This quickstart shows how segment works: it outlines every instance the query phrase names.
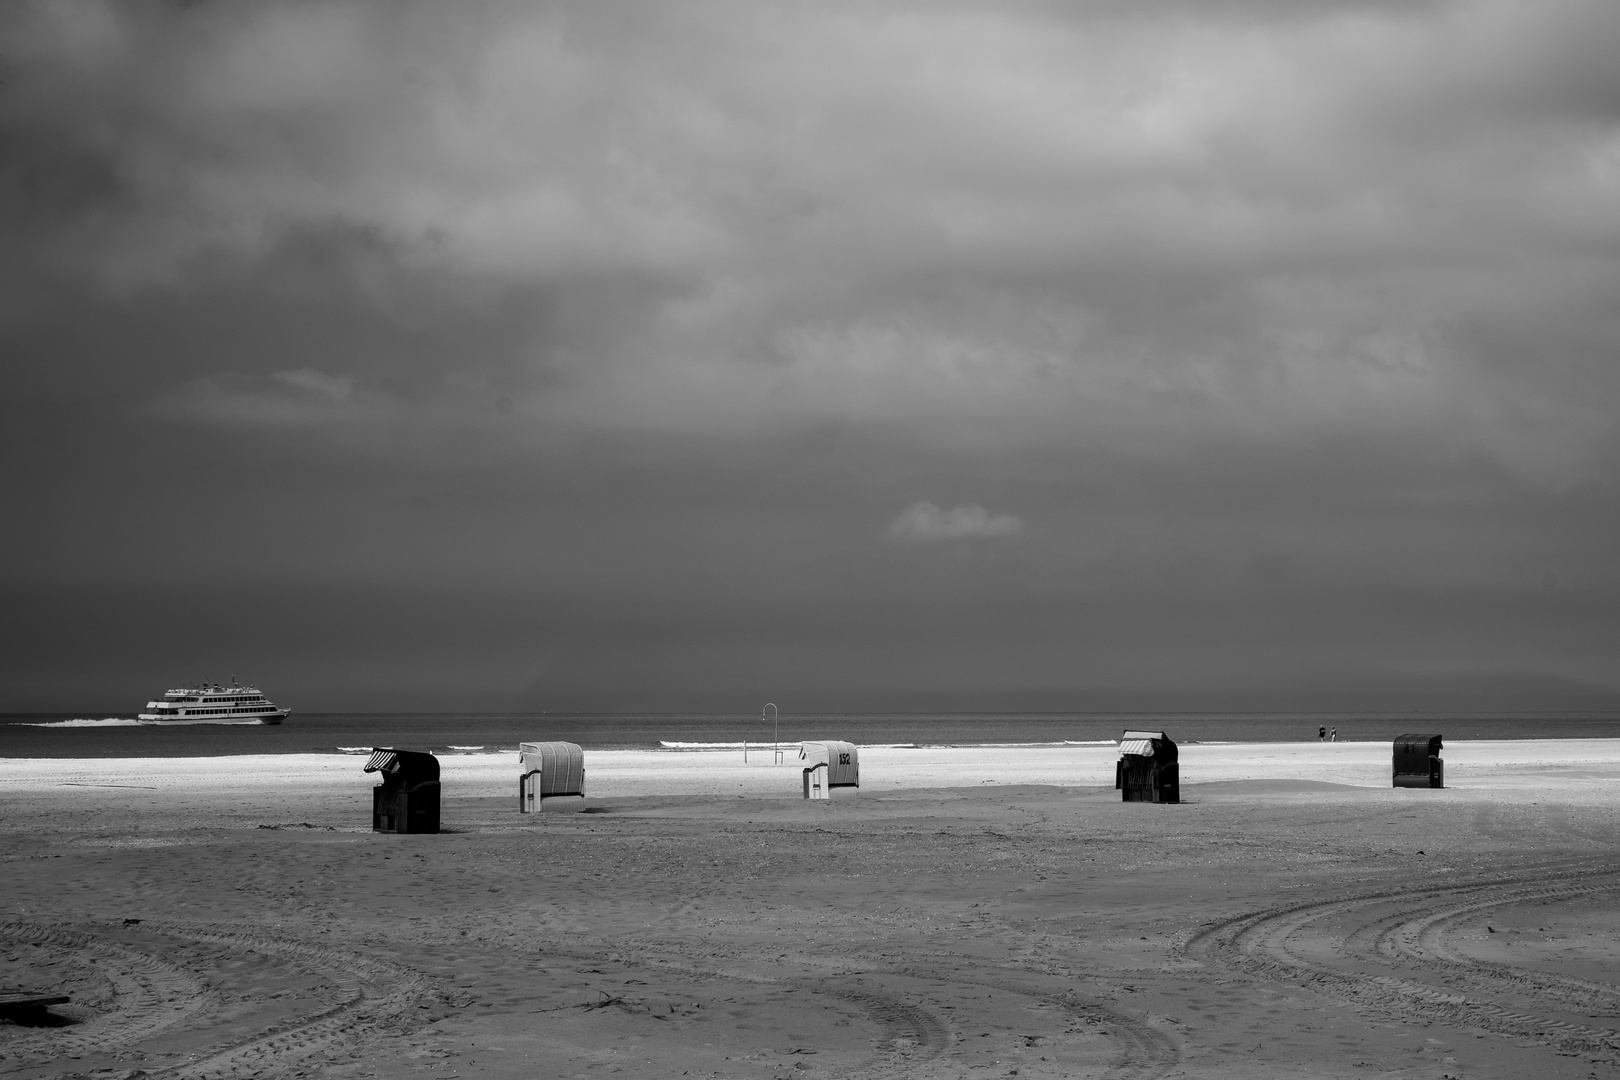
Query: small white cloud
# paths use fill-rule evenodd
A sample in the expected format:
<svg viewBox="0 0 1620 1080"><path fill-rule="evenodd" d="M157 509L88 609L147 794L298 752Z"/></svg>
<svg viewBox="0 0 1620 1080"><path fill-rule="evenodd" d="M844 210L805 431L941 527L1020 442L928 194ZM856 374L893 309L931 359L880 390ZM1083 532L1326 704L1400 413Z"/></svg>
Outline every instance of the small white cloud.
<svg viewBox="0 0 1620 1080"><path fill-rule="evenodd" d="M167 419L229 426L268 427L299 427L351 421L368 406L364 394L358 394L355 379L308 368L275 372L266 377L225 374L195 380L149 403L148 412Z"/></svg>
<svg viewBox="0 0 1620 1080"><path fill-rule="evenodd" d="M906 507L889 527L887 534L891 540L909 543L926 542L979 537L997 537L1015 535L1023 530L1023 522L1019 517L1009 514L991 514L982 507L975 505L958 506L945 512L930 502L918 502Z"/></svg>
<svg viewBox="0 0 1620 1080"><path fill-rule="evenodd" d="M314 396L337 402L347 401L354 392L354 379L344 376L335 376L310 368L292 370L275 372L271 377L281 383Z"/></svg>

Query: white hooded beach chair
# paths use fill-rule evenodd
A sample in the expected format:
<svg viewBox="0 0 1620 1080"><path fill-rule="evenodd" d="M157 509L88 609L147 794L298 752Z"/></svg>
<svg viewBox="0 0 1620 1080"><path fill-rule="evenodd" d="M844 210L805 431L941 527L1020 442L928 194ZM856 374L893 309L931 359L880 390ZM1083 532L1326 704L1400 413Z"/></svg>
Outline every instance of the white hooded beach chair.
<svg viewBox="0 0 1620 1080"><path fill-rule="evenodd" d="M858 750L854 744L841 741L803 742L800 749L800 758L803 765L803 790L805 799L844 799L858 795L859 781Z"/></svg>
<svg viewBox="0 0 1620 1080"><path fill-rule="evenodd" d="M585 774L582 748L576 744L565 742L520 743L520 812L529 813L545 810L579 809L583 806L585 794Z"/></svg>

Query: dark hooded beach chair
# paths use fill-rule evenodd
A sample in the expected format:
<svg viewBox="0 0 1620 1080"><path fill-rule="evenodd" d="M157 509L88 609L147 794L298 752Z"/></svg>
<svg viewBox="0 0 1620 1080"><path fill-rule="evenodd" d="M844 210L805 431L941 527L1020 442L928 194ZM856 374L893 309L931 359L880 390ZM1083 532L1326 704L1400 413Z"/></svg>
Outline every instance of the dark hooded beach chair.
<svg viewBox="0 0 1620 1080"><path fill-rule="evenodd" d="M1395 738L1393 746L1393 787L1443 788L1443 762L1440 756L1442 737L1437 734L1404 734Z"/></svg>
<svg viewBox="0 0 1620 1080"><path fill-rule="evenodd" d="M367 773L379 772L383 782L373 789L373 830L381 832L408 833L438 833L440 829L440 764L433 754L377 747L363 770Z"/></svg>
<svg viewBox="0 0 1620 1080"><path fill-rule="evenodd" d="M1179 803L1179 764L1176 744L1162 732L1126 730L1122 735L1116 770L1116 789L1122 791L1122 801L1135 801L1159 803Z"/></svg>

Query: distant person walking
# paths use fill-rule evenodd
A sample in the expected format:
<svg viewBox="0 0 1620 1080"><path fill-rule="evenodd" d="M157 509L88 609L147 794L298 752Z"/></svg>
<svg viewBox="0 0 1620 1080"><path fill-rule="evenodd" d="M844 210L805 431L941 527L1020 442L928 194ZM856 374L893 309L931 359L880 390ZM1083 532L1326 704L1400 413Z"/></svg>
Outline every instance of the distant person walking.
<svg viewBox="0 0 1620 1080"><path fill-rule="evenodd" d="M1337 738L1337 728L1333 727L1330 732L1330 741L1336 742Z"/></svg>
<svg viewBox="0 0 1620 1080"><path fill-rule="evenodd" d="M1325 726L1319 726L1319 741L1325 741L1327 736L1327 727Z"/></svg>

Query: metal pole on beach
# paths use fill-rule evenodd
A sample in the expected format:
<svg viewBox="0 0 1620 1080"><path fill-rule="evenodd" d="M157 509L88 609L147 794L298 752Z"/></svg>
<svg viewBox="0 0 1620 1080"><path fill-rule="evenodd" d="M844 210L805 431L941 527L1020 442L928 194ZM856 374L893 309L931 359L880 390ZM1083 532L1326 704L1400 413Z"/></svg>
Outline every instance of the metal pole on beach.
<svg viewBox="0 0 1620 1080"><path fill-rule="evenodd" d="M773 745L773 763L778 764L782 763L782 756L779 737L779 712L775 703L767 703L762 710L762 720L765 716L764 709L770 709L774 720Z"/></svg>

